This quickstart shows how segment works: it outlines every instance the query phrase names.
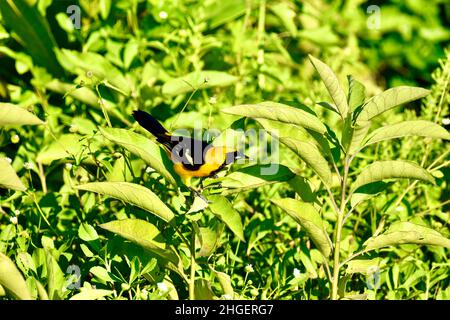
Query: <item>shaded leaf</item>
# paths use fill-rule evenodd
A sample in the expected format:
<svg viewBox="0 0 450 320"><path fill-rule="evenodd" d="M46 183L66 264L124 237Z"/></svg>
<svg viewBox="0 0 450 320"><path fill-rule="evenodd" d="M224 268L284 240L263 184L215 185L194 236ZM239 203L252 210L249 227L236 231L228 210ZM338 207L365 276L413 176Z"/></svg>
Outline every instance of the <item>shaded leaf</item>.
<svg viewBox="0 0 450 320"><path fill-rule="evenodd" d="M271 102L264 102L257 104L247 104L234 106L222 109L221 111L225 113L230 114L254 118L260 118L279 121L285 123L296 125L318 132L322 134L327 131L325 125L314 115L303 110L279 103Z"/></svg>
<svg viewBox="0 0 450 320"><path fill-rule="evenodd" d="M366 102L357 118L357 121L368 121L384 112L393 108L399 105L413 101L421 98L429 94L430 91L419 87L399 86L394 88L389 89L373 97Z"/></svg>
<svg viewBox="0 0 450 320"><path fill-rule="evenodd" d="M364 168L359 174L352 186L352 190L355 190L362 186L370 183L387 179L416 179L434 183L434 178L429 172L415 163L407 161L395 160L397 161L377 161Z"/></svg>
<svg viewBox="0 0 450 320"><path fill-rule="evenodd" d="M121 200L128 204L133 205L152 213L167 222L168 222L174 218L174 214L153 192L143 186L136 184L125 182L96 182L75 186L76 189L94 192Z"/></svg>
<svg viewBox="0 0 450 320"><path fill-rule="evenodd" d="M450 249L450 239L448 239L438 232L430 228L419 225L409 222L397 222L390 227L386 232L378 236L368 239L365 243L365 250L372 250L395 245L407 244L430 245L442 246Z"/></svg>
<svg viewBox="0 0 450 320"><path fill-rule="evenodd" d="M365 99L365 88L363 84L356 80L351 76L348 76L349 90L348 103L350 110L350 112L353 112L364 103Z"/></svg>
<svg viewBox="0 0 450 320"><path fill-rule="evenodd" d="M8 161L4 158L0 158L0 173L1 171L0 180L0 187L15 190L24 191L27 189L17 175L15 171Z"/></svg>
<svg viewBox="0 0 450 320"><path fill-rule="evenodd" d="M293 138L280 138L280 141L287 146L292 150L318 175L325 185L331 186L332 180L332 176L331 171L326 160L322 155L317 147L310 143L301 141Z"/></svg>
<svg viewBox="0 0 450 320"><path fill-rule="evenodd" d="M324 227L322 219L320 215L314 207L313 205L290 198L286 198L271 201L285 211L298 223L304 228L310 238L325 257L329 256L331 252L331 246L330 241Z"/></svg>
<svg viewBox="0 0 450 320"><path fill-rule="evenodd" d="M346 118L348 110L347 98L336 76L329 66L324 63L311 55L309 55L309 59L319 74L329 93L334 103L337 108L338 113L343 117L341 118Z"/></svg>
<svg viewBox="0 0 450 320"><path fill-rule="evenodd" d="M45 123L37 117L32 113L23 108L13 104L7 103L0 103L0 126L9 125L39 125Z"/></svg>

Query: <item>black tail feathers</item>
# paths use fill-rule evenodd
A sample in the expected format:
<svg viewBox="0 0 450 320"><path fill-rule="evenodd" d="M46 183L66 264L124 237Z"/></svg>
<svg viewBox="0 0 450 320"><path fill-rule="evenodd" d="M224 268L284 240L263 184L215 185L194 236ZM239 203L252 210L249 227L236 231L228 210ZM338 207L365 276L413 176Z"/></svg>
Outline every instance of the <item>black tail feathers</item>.
<svg viewBox="0 0 450 320"><path fill-rule="evenodd" d="M151 133L156 137L159 142L164 143L170 140L170 135L168 131L160 124L160 122L148 113L140 110L135 110L137 111L133 111L133 117L140 125Z"/></svg>

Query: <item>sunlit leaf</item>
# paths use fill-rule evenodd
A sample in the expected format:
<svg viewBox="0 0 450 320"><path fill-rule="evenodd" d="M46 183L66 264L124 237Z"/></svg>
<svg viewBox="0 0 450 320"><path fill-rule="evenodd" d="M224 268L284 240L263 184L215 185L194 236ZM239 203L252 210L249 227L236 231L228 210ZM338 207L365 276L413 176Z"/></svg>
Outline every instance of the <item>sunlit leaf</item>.
<svg viewBox="0 0 450 320"><path fill-rule="evenodd" d="M450 239L448 239L438 232L430 228L408 222L397 222L390 227L386 232L378 236L368 239L365 243L365 250L372 250L390 246L405 244L430 245L442 246L450 249Z"/></svg>
<svg viewBox="0 0 450 320"><path fill-rule="evenodd" d="M110 295L114 292L112 290L98 289L94 289L82 288L80 293L76 294L69 299L70 300L97 300L109 295Z"/></svg>
<svg viewBox="0 0 450 320"><path fill-rule="evenodd" d="M213 87L222 87L230 85L237 81L238 78L227 73L219 71L202 71L200 72L193 72L181 77L169 80L163 85L162 90L162 94L170 96L174 96L193 91L196 89L203 89Z"/></svg>
<svg viewBox="0 0 450 320"><path fill-rule="evenodd" d="M26 189L25 185L22 182L9 162L4 158L0 158L0 173L1 171L0 180L0 188L5 188L14 190L25 191Z"/></svg>
<svg viewBox="0 0 450 320"><path fill-rule="evenodd" d="M147 163L151 167L161 174L168 182L175 186L180 186L179 178L173 170L173 164L163 149L162 149L154 142L144 136L124 129L114 128L99 128L101 133L109 140L120 145Z"/></svg>
<svg viewBox="0 0 450 320"><path fill-rule="evenodd" d="M238 211L235 210L232 205L224 196L218 195L212 195L207 197L210 202L209 208L215 215L227 225L240 240L245 242L242 223L241 218Z"/></svg>
<svg viewBox="0 0 450 320"><path fill-rule="evenodd" d="M6 292L8 294L17 299L24 300L31 300L32 298L25 281L21 274L15 265L7 256L0 252L0 285Z"/></svg>
<svg viewBox="0 0 450 320"><path fill-rule="evenodd" d="M352 260L347 263L346 273L350 274L359 273L367 275L372 274L377 270L378 270L380 266L381 260L380 258L376 258L372 259L356 259Z"/></svg>
<svg viewBox="0 0 450 320"><path fill-rule="evenodd" d="M94 182L86 184L75 186L76 189L94 192L121 200L128 204L133 205L152 213L167 222L172 220L174 217L173 213L153 192L141 185L125 182Z"/></svg>
<svg viewBox="0 0 450 320"><path fill-rule="evenodd" d="M399 105L413 101L421 98L429 94L430 91L419 87L400 86L393 88L389 89L373 97L366 102L357 118L358 121L368 121L384 112L393 108Z"/></svg>
<svg viewBox="0 0 450 320"><path fill-rule="evenodd" d="M44 124L44 122L30 112L23 108L9 103L0 103L0 126L9 125L37 125Z"/></svg>
<svg viewBox="0 0 450 320"><path fill-rule="evenodd" d="M365 88L363 84L356 80L351 76L348 76L349 90L348 103L350 110L350 112L352 112L363 104L365 100Z"/></svg>
<svg viewBox="0 0 450 320"><path fill-rule="evenodd" d="M326 131L326 127L317 117L312 114L300 109L279 103L273 102L264 102L257 104L247 104L234 106L222 109L221 111L225 113L230 114L254 118L260 118L279 121L281 122L300 126L324 134Z"/></svg>
<svg viewBox="0 0 450 320"><path fill-rule="evenodd" d="M325 230L321 216L314 207L313 205L290 198L283 198L285 199L272 200L273 203L285 211L298 223L304 228L308 235L317 247L326 258L331 252L331 247L330 240Z"/></svg>
<svg viewBox="0 0 450 320"><path fill-rule="evenodd" d="M322 155L317 147L308 142L304 142L293 138L286 138L280 138L280 141L287 146L297 154L310 168L314 170L321 179L326 186L331 186L332 180L332 175L327 161Z"/></svg>
<svg viewBox="0 0 450 320"><path fill-rule="evenodd" d="M413 121L405 121L398 123L382 127L372 132L365 143L365 145L369 145L375 143L385 140L409 136L419 136L424 137L439 138L443 139L450 140L450 133L444 128L430 121L418 120Z"/></svg>
<svg viewBox="0 0 450 320"><path fill-rule="evenodd" d="M434 178L430 173L423 168L413 162L396 160L397 161L377 161L364 168L358 175L356 180L352 186L352 190L355 190L362 186L370 183L387 179L415 179L424 181L434 183Z"/></svg>
<svg viewBox="0 0 450 320"><path fill-rule="evenodd" d="M321 61L309 54L309 59L319 74L329 93L340 115L344 118L347 116L348 108L347 98L338 79L334 73L331 68Z"/></svg>

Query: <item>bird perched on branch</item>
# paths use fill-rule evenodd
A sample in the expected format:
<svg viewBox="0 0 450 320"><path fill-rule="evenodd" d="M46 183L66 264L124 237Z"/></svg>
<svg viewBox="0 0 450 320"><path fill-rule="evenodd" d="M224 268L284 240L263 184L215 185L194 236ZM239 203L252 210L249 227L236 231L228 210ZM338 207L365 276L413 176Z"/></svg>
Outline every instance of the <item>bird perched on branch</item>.
<svg viewBox="0 0 450 320"><path fill-rule="evenodd" d="M134 119L144 128L155 136L157 141L163 146L174 164L174 170L182 179L185 184L189 187L191 178L196 177L202 178L213 176L227 165L232 163L239 159L247 158L244 154L232 148L226 147L217 147L205 141L183 136L172 135L162 126L160 122L148 113L143 111L138 110L133 112Z"/></svg>

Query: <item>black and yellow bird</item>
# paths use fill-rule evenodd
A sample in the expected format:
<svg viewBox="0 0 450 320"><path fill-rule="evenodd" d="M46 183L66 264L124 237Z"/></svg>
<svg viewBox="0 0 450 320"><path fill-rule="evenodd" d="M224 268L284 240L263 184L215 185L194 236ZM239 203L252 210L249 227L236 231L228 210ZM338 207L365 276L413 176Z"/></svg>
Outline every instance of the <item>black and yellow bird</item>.
<svg viewBox="0 0 450 320"><path fill-rule="evenodd" d="M157 141L162 144L167 153L174 164L174 170L182 179L185 184L189 187L191 178L196 177L201 178L213 176L227 165L232 163L239 159L247 158L244 154L232 148L221 146L215 146L205 141L183 136L172 135L162 126L160 122L148 113L143 111L138 110L133 112L134 119L144 128L155 136Z"/></svg>

